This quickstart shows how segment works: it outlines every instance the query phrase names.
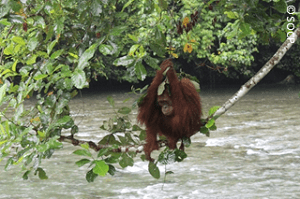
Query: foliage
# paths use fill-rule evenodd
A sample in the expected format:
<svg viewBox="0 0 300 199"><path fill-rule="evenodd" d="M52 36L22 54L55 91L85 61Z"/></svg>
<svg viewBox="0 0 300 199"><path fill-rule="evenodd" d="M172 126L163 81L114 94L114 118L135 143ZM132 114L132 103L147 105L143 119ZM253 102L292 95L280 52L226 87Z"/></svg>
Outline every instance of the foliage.
<svg viewBox="0 0 300 199"><path fill-rule="evenodd" d="M209 129L210 130L216 130L217 128L215 123L216 117L212 117L215 112L221 107L219 106L213 106L215 107L211 107L208 113L208 116L206 120L202 119L202 124L204 124L200 129L200 133L201 133L209 137L210 135Z"/></svg>
<svg viewBox="0 0 300 199"><path fill-rule="evenodd" d="M259 64L259 69L273 54L273 50L278 48L287 38L300 24L300 16L299 12L296 12L297 5L297 1L294 0L290 1L279 0L273 1L260 1L256 0L252 1L243 0L241 1L220 1L220 6L224 6L223 12L227 17L223 21L227 23L226 27L222 30L221 35L225 33L227 40L237 40L228 45L220 46L220 53L222 56L224 47L231 50L228 53L232 55L228 60L230 64L238 73L252 76L258 69L255 67L249 67L251 62L253 59L253 52L257 52L260 51L261 58L255 61ZM284 59L278 66L284 70L290 71L299 76L299 67L297 64L293 64L298 58L292 55L299 55L299 49L296 44L293 50L286 55L290 57ZM230 49L231 45L236 46L236 50ZM233 76L234 73L230 74L229 70L229 76ZM259 48L256 48L257 44L260 44ZM244 63L240 62L242 57Z"/></svg>
<svg viewBox="0 0 300 199"><path fill-rule="evenodd" d="M70 114L68 104L71 98L77 94L77 90L88 86L89 82L93 76L104 75L103 64L106 57L118 57L124 48L119 45L123 38L123 33L130 28L122 23L128 14L120 12L121 8L116 7L116 1L75 1L71 0L65 1L53 1L29 0L27 1L1 1L1 28L0 42L1 48L0 66L1 90L1 116L0 120L1 138L0 144L1 150L0 160L9 156L5 169L7 169L12 165L21 164L25 173L23 178L27 179L30 172L38 173L41 180L46 178L40 165L43 159L51 157L55 150L60 149L63 145L59 140L62 129L69 129L73 135L79 131ZM96 160L91 162L95 165L94 173L101 175L105 172L107 168L101 171L98 167L103 167L104 163ZM34 106L26 106L25 103L33 96L37 99ZM128 110L120 110L124 113ZM16 148L13 153L12 148Z"/></svg>
<svg viewBox="0 0 300 199"><path fill-rule="evenodd" d="M92 167L86 174L86 180L89 182L93 182L97 175L104 176L108 173L113 176L116 170L113 164L117 163L123 168L133 166L135 154L142 152L139 148L141 146L145 143L145 131L136 125L132 125L129 119L129 115L133 107L122 107L116 112L114 117L104 121L102 126L100 128L110 133L105 136L99 141L98 146L101 148L98 152L97 157L93 156L88 143L83 144L80 146L84 149L79 149L73 152L77 155L84 156L86 157L76 162L79 167L89 164L89 168ZM184 152L178 149L170 151L167 146L160 154L156 163L152 162L149 162L148 167L149 173L155 178L160 178L160 171L157 165L158 162L164 165L174 162L180 162L188 156ZM111 106L115 109L115 107L113 98L109 96L107 99ZM186 146L190 146L190 140L184 140ZM141 159L145 161L145 155L141 155Z"/></svg>
<svg viewBox="0 0 300 199"><path fill-rule="evenodd" d="M180 57L192 61L205 63L199 66L223 67L246 74L253 59L252 53L257 51L257 43L267 43L271 39L283 41L286 37L288 23L285 12L287 4L283 0L273 1L231 1L227 0L206 2L195 0L143 0L139 1L129 0L84 0L80 1L70 0L59 1L29 0L2 0L0 6L0 161L6 160L5 170L14 165L21 165L24 180L31 174L38 175L41 180L48 178L41 166L43 160L51 157L55 151L63 147L61 134L62 130L70 131L70 138L80 131L70 114L69 101L82 89L88 87L90 82L98 77L113 78L123 81L135 82L144 80L154 69L158 69L158 63L167 56ZM91 145L81 144L82 149L78 149L73 153L85 157L76 163L79 167L88 164L92 168L87 172L86 179L91 182L99 175L114 174L115 170L114 164L118 163L122 167L131 166L138 151L119 151L120 147L142 145L145 137L145 131L130 121L128 115L133 108L123 107L118 110L115 117L104 122L101 128L109 132L98 144L97 156L91 152ZM161 164L172 162L169 160L181 161L187 156L179 151L164 150L158 160ZM177 33L177 25L187 25L192 22L193 15L197 10L199 19L188 32L184 30L181 35ZM207 124L200 130L208 136L208 129L212 130L216 129L214 117L202 122ZM149 171L156 179L160 176L157 163L149 163ZM113 98L108 98L109 103L114 107ZM299 19L299 14L294 13L294 17ZM134 135L137 130L140 135Z"/></svg>

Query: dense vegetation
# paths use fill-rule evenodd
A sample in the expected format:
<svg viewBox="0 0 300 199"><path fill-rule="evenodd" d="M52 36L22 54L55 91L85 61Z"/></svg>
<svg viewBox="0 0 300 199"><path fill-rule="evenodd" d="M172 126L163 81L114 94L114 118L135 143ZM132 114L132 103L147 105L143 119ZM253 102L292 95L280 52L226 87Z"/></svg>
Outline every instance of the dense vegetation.
<svg viewBox="0 0 300 199"><path fill-rule="evenodd" d="M130 123L127 116L135 106L130 108L126 107L119 109L116 117L107 120L101 128L112 133L96 144L84 143L74 139L73 135L81 131L70 116L69 101L82 89L88 87L92 79L96 80L100 77L122 81L134 82L143 81L148 75L153 75L160 62L167 57L171 57L192 63L195 71L214 71L231 78L253 75L264 61L271 56L270 49L278 46L287 39L287 34L299 26L299 17L290 5L298 8L294 0L287 3L283 0L249 0L235 1L223 0L219 1L179 0L128 0L50 0L2 0L0 7L0 101L1 108L0 121L0 160L6 160L5 170L12 165L21 164L24 171L23 179L27 179L31 172L37 174L42 180L48 177L40 165L43 159L50 158L55 151L63 147L62 142L68 139L73 141L75 146L81 144L82 149L78 149L73 153L87 157L75 163L80 166L91 163L92 167L85 178L90 182L99 175L114 174L114 164L118 163L122 167L133 165L133 158L138 150L120 152L120 146L134 145L138 147L143 144L144 130ZM299 44L293 48L279 66L300 77L299 54ZM173 161L181 161L186 157L185 153L178 150L170 151L166 149L160 155L158 161L163 164ZM149 171L154 177L159 178L159 172L156 163L149 163ZM32 98L37 98L36 106L25 108L24 102ZM207 134L209 129L216 129L214 122L208 122L203 132ZM62 128L70 131L70 137L61 136ZM113 98L108 98L111 105L115 108ZM90 148L98 151L95 156L91 153ZM255 54L260 56L260 60L255 60ZM209 114L213 114L216 108L212 108ZM131 132L141 132L136 134Z"/></svg>

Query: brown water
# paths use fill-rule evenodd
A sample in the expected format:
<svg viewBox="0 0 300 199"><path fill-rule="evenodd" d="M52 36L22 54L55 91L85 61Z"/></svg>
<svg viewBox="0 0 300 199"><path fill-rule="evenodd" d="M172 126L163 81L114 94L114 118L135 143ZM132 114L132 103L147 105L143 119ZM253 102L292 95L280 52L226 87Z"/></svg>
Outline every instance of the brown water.
<svg viewBox="0 0 300 199"><path fill-rule="evenodd" d="M137 158L134 166L123 169L119 169L115 176L97 177L94 183L87 183L85 179L86 167L78 168L74 163L81 158L71 153L78 148L66 143L63 149L55 153L51 159L43 161L42 167L46 170L49 180L40 180L35 176L31 176L29 180L25 181L21 179L22 174L19 168L13 168L6 172L2 171L5 162L0 162L0 198L114 198L195 198L300 198L300 100L298 96L300 87L289 88L291 87L262 86L258 85L224 115L217 120L218 131L211 132L211 137L207 138L199 134L192 137L192 146L186 149L188 157L185 161L167 166L167 170L172 170L175 174L167 176L167 181L163 185L163 178L157 180L152 178L147 170L147 163L142 161ZM76 118L75 123L79 125L80 131L77 138L87 140L98 141L105 133L98 128L106 118L112 115L113 111L106 100L107 94L84 94L82 98L74 99L71 103L72 114ZM216 105L222 105L237 89L224 89L206 90L201 91L204 113L207 113L210 107ZM121 93L112 94L116 101L117 106L122 106L122 100L132 95ZM164 167L160 166L161 173L163 177ZM136 114L136 109L132 116L134 121ZM134 100L126 102L128 106Z"/></svg>

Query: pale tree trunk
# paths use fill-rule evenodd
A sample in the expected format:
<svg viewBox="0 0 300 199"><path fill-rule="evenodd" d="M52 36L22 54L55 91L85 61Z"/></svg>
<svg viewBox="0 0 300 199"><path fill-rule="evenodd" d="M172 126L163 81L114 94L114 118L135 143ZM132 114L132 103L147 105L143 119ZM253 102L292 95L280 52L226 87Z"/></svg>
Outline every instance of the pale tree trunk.
<svg viewBox="0 0 300 199"><path fill-rule="evenodd" d="M251 88L255 86L261 79L267 75L270 71L282 58L285 54L287 52L300 36L300 28L297 28L290 37L287 38L287 39L281 46L274 55L257 73L247 82L228 100L223 104L223 106L218 109L210 118L217 118L223 114L230 108L248 92L249 92Z"/></svg>

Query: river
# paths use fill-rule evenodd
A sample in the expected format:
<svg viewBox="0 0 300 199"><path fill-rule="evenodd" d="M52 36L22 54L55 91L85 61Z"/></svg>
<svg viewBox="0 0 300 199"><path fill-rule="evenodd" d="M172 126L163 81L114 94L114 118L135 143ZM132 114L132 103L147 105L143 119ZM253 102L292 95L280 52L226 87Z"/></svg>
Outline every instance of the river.
<svg viewBox="0 0 300 199"><path fill-rule="evenodd" d="M124 198L128 199L141 198L189 199L208 198L281 198L300 198L300 100L298 95L300 87L270 86L258 85L222 116L216 122L218 129L211 132L211 136L207 138L199 133L192 137L192 145L185 150L189 157L182 162L168 165L167 169L175 173L167 176L165 184L163 178L165 169L160 165L161 178L157 180L151 177L147 170L147 163L136 157L134 166L122 169L118 166L117 173L113 176L98 177L93 183L88 183L85 179L85 174L88 170L87 166L79 168L74 163L82 158L71 153L79 148L65 143L64 148L54 153L51 159L44 160L41 165L47 173L49 180L41 180L31 174L29 180L22 180L23 173L18 166L12 168L7 171L2 170L6 161L0 162L0 198L27 198L74 198L78 199L101 198ZM116 101L116 106L122 107L122 100L135 95L122 92L106 93L85 93L81 96L71 101L70 107L76 123L79 127L78 139L97 141L106 133L98 128L106 118L112 115L113 111L106 100L106 95L112 95ZM216 105L221 105L236 92L238 88L224 88L202 90L201 94L204 116L206 116L209 108ZM134 110L131 116L134 122L138 111ZM128 101L125 105L130 105L134 99ZM153 157L159 153L155 152Z"/></svg>

